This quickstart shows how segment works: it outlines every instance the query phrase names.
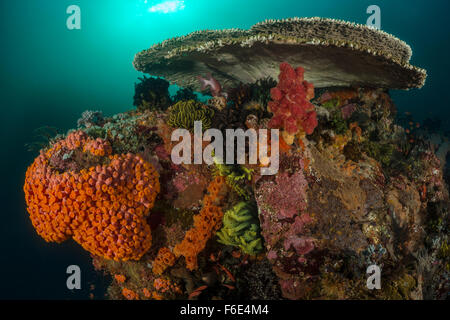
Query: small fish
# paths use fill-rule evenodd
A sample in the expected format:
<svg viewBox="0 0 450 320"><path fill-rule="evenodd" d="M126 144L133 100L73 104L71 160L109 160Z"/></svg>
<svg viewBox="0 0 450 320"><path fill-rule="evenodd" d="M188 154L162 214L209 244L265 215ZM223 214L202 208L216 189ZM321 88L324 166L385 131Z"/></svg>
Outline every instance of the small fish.
<svg viewBox="0 0 450 320"><path fill-rule="evenodd" d="M323 103L332 99L333 98L331 94L328 92L324 92L326 93L322 94L318 101L321 103Z"/></svg>
<svg viewBox="0 0 450 320"><path fill-rule="evenodd" d="M201 88L202 91L209 87L210 87L210 91L212 95L212 96L217 97L223 96L227 97L222 93L222 89L220 84L217 80L213 78L211 74L209 73L206 78L199 76L197 78L200 82L202 87Z"/></svg>
<svg viewBox="0 0 450 320"><path fill-rule="evenodd" d="M218 263L218 265L227 275L229 279L233 282L235 282L236 281L233 275L227 268L222 265Z"/></svg>
<svg viewBox="0 0 450 320"><path fill-rule="evenodd" d="M195 291L202 291L208 288L208 286L204 285L202 286L201 286L194 290Z"/></svg>
<svg viewBox="0 0 450 320"><path fill-rule="evenodd" d="M203 292L201 291L195 291L191 293L188 297L188 299L191 299L198 296Z"/></svg>
<svg viewBox="0 0 450 320"><path fill-rule="evenodd" d="M235 287L227 284L223 284L223 286L227 287L228 289L233 290L235 289Z"/></svg>

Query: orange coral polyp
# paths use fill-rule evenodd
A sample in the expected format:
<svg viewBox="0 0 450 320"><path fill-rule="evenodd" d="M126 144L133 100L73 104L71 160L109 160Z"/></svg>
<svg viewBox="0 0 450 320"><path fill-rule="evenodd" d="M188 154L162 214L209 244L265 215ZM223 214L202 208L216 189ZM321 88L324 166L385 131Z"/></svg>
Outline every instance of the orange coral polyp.
<svg viewBox="0 0 450 320"><path fill-rule="evenodd" d="M152 208L156 197L160 190L158 174L151 164L144 161L141 157L132 154L120 155L110 155L112 150L108 142L100 139L92 140L82 131L77 131L68 135L66 139L58 142L49 150L41 153L27 170L24 188L25 196L31 221L38 234L48 242L63 242L71 237L90 253L114 260L137 260L151 247L151 233L144 214ZM71 171L60 174L51 168L49 160L62 146L70 150L81 148L95 155L109 155L109 164L101 165L77 172ZM142 193L129 199L129 193L134 190L133 180L144 186ZM142 181L139 177L147 177L147 184Z"/></svg>
<svg viewBox="0 0 450 320"><path fill-rule="evenodd" d="M164 247L159 250L156 258L154 261L152 270L154 274L160 275L169 267L173 266L176 261L176 257L175 256L170 250L170 249Z"/></svg>
<svg viewBox="0 0 450 320"><path fill-rule="evenodd" d="M118 274L113 277L115 278L117 282L122 283L124 283L126 281L126 277L124 275Z"/></svg>
<svg viewBox="0 0 450 320"><path fill-rule="evenodd" d="M128 300L139 300L139 295L135 292L134 291L127 288L123 288L122 293L124 297Z"/></svg>
<svg viewBox="0 0 450 320"><path fill-rule="evenodd" d="M111 155L112 151L112 149L109 143L102 139L98 138L95 140L91 140L84 145L83 150L85 152L89 151L92 154L96 156L100 156Z"/></svg>
<svg viewBox="0 0 450 320"><path fill-rule="evenodd" d="M225 178L221 176L217 176L210 184L208 187L208 194L204 197L202 209L198 215L194 216L194 227L186 232L185 237L182 242L175 246L173 252L176 257L185 256L186 266L189 270L194 270L198 268L197 257L200 252L205 248L207 242L215 232L221 228L222 224L223 213L221 209L218 205L225 195L227 190Z"/></svg>
<svg viewBox="0 0 450 320"><path fill-rule="evenodd" d="M168 279L160 278L156 278L154 281L153 285L156 290L162 293L168 293L170 292L181 293L181 290L179 286L175 283Z"/></svg>

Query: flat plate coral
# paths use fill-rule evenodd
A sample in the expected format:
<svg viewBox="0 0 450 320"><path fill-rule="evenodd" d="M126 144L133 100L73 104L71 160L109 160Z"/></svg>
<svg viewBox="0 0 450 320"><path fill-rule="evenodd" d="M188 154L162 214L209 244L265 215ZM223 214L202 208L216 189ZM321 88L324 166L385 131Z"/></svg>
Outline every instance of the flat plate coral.
<svg viewBox="0 0 450 320"><path fill-rule="evenodd" d="M207 30L195 32L188 35L167 40L137 54L133 63L136 70L164 77L168 80L181 86L190 86L200 91L200 84L197 79L198 75L210 73L225 87L232 87L241 83L250 83L268 76L276 79L280 63L285 61L293 65L300 65L304 66L307 81L313 82L316 88L339 86L366 86L397 89L419 88L424 85L426 78L426 71L409 64L412 53L411 48L403 41L387 33L365 26L332 19L312 18L293 18L282 20L269 20L255 25L248 30L233 29L216 31Z"/></svg>

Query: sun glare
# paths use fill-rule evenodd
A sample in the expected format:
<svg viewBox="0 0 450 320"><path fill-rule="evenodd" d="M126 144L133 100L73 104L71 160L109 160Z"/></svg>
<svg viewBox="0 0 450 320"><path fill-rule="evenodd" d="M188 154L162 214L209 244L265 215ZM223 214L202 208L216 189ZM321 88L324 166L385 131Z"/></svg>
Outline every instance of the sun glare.
<svg viewBox="0 0 450 320"><path fill-rule="evenodd" d="M149 12L158 12L166 14L168 13L172 13L177 11L182 10L185 8L184 0L172 0L170 1L166 1L156 4L149 8Z"/></svg>

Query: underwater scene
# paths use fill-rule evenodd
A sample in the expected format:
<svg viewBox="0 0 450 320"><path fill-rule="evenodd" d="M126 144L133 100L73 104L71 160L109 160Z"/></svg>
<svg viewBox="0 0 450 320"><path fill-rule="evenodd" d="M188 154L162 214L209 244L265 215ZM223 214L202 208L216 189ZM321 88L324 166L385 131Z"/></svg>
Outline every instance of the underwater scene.
<svg viewBox="0 0 450 320"><path fill-rule="evenodd" d="M135 0L57 1L26 0L0 3L1 41L0 78L3 115L2 136L3 203L1 231L1 300L242 300L448 300L450 284L449 210L450 156L450 109L443 98L448 84L450 39L446 13L450 8L448 1L277 1Z"/></svg>

